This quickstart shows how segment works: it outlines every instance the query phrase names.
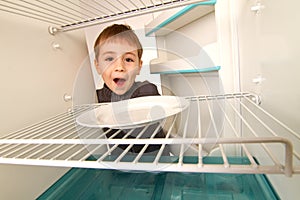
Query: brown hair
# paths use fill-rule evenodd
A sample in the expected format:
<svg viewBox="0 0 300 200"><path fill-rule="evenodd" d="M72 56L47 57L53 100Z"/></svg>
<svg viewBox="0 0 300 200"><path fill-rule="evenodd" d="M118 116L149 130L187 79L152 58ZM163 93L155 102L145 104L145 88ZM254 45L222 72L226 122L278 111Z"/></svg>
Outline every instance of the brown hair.
<svg viewBox="0 0 300 200"><path fill-rule="evenodd" d="M129 25L119 24L113 24L113 25L106 27L99 35L95 42L94 46L95 58L97 59L99 55L99 47L105 42L109 39L114 39L112 40L120 39L124 39L131 45L133 45L137 47L138 55L140 61L142 56L143 51L142 46L137 36Z"/></svg>

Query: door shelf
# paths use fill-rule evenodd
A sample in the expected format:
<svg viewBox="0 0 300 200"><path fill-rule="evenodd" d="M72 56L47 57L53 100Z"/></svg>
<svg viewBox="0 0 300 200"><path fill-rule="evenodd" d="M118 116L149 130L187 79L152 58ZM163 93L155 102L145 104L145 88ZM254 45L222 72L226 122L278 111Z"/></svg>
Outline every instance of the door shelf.
<svg viewBox="0 0 300 200"><path fill-rule="evenodd" d="M169 34L169 33L190 23L195 20L200 18L214 11L214 5L216 4L216 0L208 0L210 1L205 1L186 6L186 7L182 8L178 8L163 12L159 15L152 21L145 26L146 32L146 36L163 36Z"/></svg>
<svg viewBox="0 0 300 200"><path fill-rule="evenodd" d="M165 60L159 59L161 58L151 60L150 65L150 72L153 74L170 74L193 73L203 73L210 72L219 71L221 68L219 60L218 47L217 43L211 43L202 47L199 51L198 55L190 57L187 57L170 60Z"/></svg>
<svg viewBox="0 0 300 200"><path fill-rule="evenodd" d="M121 139L114 139L114 134L109 138L105 137L106 133L102 129L83 127L76 124L75 120L80 114L103 105L99 104L75 106L72 110L7 135L0 139L0 163L10 164L90 168L126 170L196 172L262 174L283 174L290 176L295 173L300 173L300 158L299 149L292 149L300 144L300 139L299 135L262 109L254 100L258 100L254 94L246 93L186 97L192 104L199 105L202 111L206 109L209 116L213 134L206 138L201 128L206 122L199 120L195 126L199 128L196 135L190 135L185 127L182 132L174 132L176 122L180 115L186 116L184 127L188 126L194 120L189 118L190 108L185 115L182 113L171 117L169 129L165 130L166 138L128 139L126 135ZM151 144L161 144L160 150L153 156L144 155L145 146L137 155L128 154L129 148L125 149L121 155L114 156L110 154L115 147L121 144L141 144L147 146ZM172 154L168 156L162 156L162 152L167 145L171 148ZM243 157L248 161L242 164L233 162L234 157ZM207 163L210 157L220 157L220 163ZM218 114L214 113L216 106L222 111ZM256 149L261 149L263 153L256 154ZM222 130L218 128L218 123L222 123ZM188 159L193 157L193 162ZM153 136L157 133L156 129Z"/></svg>
<svg viewBox="0 0 300 200"><path fill-rule="evenodd" d="M210 52L209 56L205 51L204 55L197 56L189 58L180 59L165 61L152 60L150 63L150 73L153 74L173 74L194 73L204 73L218 71L221 69L221 68L222 67L215 64L219 61L215 61L218 59L211 60L211 58L215 57L216 53L214 50L214 52Z"/></svg>
<svg viewBox="0 0 300 200"><path fill-rule="evenodd" d="M163 70L155 71L151 71L151 74L177 74L194 73L205 73L209 72L218 71L222 68L220 66L217 66L213 67L206 68L194 69L183 69L175 70L171 70L167 71L169 70L161 71Z"/></svg>

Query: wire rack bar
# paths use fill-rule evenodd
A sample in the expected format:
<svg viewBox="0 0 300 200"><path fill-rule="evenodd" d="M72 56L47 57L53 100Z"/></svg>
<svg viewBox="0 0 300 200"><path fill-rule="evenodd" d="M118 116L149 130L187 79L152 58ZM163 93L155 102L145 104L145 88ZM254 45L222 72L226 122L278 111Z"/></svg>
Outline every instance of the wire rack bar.
<svg viewBox="0 0 300 200"><path fill-rule="evenodd" d="M259 166L255 168L245 165L232 165L228 168L224 168L223 166L219 166L214 164L206 164L201 167L189 164L185 164L181 166L171 163L167 165L165 163L161 163L153 166L153 163L135 163L135 169L143 169L143 171L160 171L179 172L177 171L184 172L196 172L211 173L213 168L213 173L227 173L250 174L276 174L281 173L281 169L270 166ZM66 167L89 168L105 169L109 168L123 170L132 170L132 166L130 164L122 162L115 164L113 162L108 164L104 162L98 162L84 161L80 162L76 161L52 160L44 160L22 159L16 159L12 160L10 159L0 158L0 162L4 164L32 165L32 162L35 162L35 165L40 166Z"/></svg>
<svg viewBox="0 0 300 200"><path fill-rule="evenodd" d="M75 118L81 114L104 104L99 104L75 106L72 110L48 119L5 136L0 139L0 163L49 166L98 168L112 168L124 170L168 171L228 173L260 173L283 174L290 176L295 173L300 173L300 162L297 150L293 149L293 145L299 145L298 134L287 127L265 111L255 103L255 95L244 93L220 95L185 97L192 102L196 102L196 107L201 108L205 105L207 109L207 116L211 122L211 126L215 137L204 138L202 132L205 125L202 120L204 116L199 113L196 135L189 136L190 108L186 110L186 115L173 115L169 127L165 132L165 138L154 138L166 121L162 121L149 138L143 138L146 129L151 123L147 125L138 133L136 138L127 137L135 130L130 130L121 138L115 138L121 130L116 131L109 138L105 137L112 129L104 130L97 128L82 127L76 124ZM219 152L221 164L211 164L206 161L213 153L206 155L203 150L204 145L215 145L214 151ZM241 150L241 155L238 153L234 156L244 156L248 161L244 164L231 163L232 154L227 151L232 145ZM145 152L148 146L155 144L162 145L155 156L149 160L145 159ZM182 116L186 116L181 135L173 135L177 129L176 125ZM234 125L236 119L241 120L245 130L247 129L250 134L246 138L239 128ZM144 145L141 151L135 155L128 154L130 148L135 144ZM256 160L261 155L255 155L254 149L263 149L264 156L268 157L268 161L262 162ZM222 133L218 127L220 121L215 117L219 115L224 116L224 126L229 128ZM121 145L129 145L119 156L113 156L112 152ZM170 156L161 155L167 146L177 148ZM271 120L281 127L280 132L267 123ZM266 122L257 112L259 111L269 117ZM192 163L185 160L191 156L197 159ZM287 137L281 135L281 129L286 131ZM265 130L264 134L259 133L262 126ZM282 152L274 151L273 145ZM221 113L216 113L216 108L220 109ZM225 132L232 133L229 138ZM255 120L249 120L249 116ZM259 128L255 127L259 123ZM192 153L188 153L189 148Z"/></svg>
<svg viewBox="0 0 300 200"><path fill-rule="evenodd" d="M236 137L239 138L240 138L240 134L239 136L238 132L231 121L230 120L228 115L225 111L223 107L219 102L220 101L216 101L217 103L217 104L222 111L222 113L224 113L225 120L226 120L229 126L233 132ZM241 146L247 157L251 163L254 167L257 167L257 164L253 158L253 157L250 153L245 144L242 144Z"/></svg>
<svg viewBox="0 0 300 200"><path fill-rule="evenodd" d="M42 18L46 20L58 23L64 23L64 19L63 21L61 18L48 13L46 13L37 9L23 5L18 4L10 1L2 0L1 1L7 4L9 5L1 4L0 5L1 7L5 7L6 8L17 11L24 14L24 15L28 15L28 14L34 17L36 16L37 17Z"/></svg>
<svg viewBox="0 0 300 200"><path fill-rule="evenodd" d="M27 2L31 5L38 7L40 9L45 10L49 12L53 12L51 13L59 15L66 18L68 19L66 20L72 21L71 23L75 21L78 21L80 19L80 15L79 18L73 18L77 16L73 14L68 12L62 13L57 11L63 11L63 12L65 11L61 9L50 4L49 4L46 2L38 0L35 1L37 2L43 5L43 6L32 3ZM51 7L52 9L52 10L50 9ZM66 15L69 14L71 15Z"/></svg>
<svg viewBox="0 0 300 200"><path fill-rule="evenodd" d="M131 139L133 138L109 139L104 138L102 139L32 139L1 139L1 144L29 144L27 143L34 144L70 144L95 144L93 145L100 144L143 144L175 144L179 145L184 144L230 144L238 143L236 144L247 143L270 143L275 142L287 144L287 145L293 147L290 141L284 138L280 137L252 137L250 138L241 138L237 140L236 138L154 138L150 140L150 138L141 138ZM127 136L131 134L129 133Z"/></svg>
<svg viewBox="0 0 300 200"><path fill-rule="evenodd" d="M201 2L211 2L208 0L172 0L150 1L138 0L140 1L124 0L109 0L111 1L88 0L84 1L80 0L61 0L63 1L51 0L46 2L39 0L20 0L12 2L7 0L0 0L0 11L3 11L27 17L49 23L52 25L58 26L56 30L67 31L94 25L96 24L118 20L134 16L138 16L181 6L183 6Z"/></svg>
<svg viewBox="0 0 300 200"><path fill-rule="evenodd" d="M46 19L42 17L40 17L37 15L33 16L27 13L25 13L21 10L17 9L10 10L10 7L6 6L4 8L0 8L0 12L1 11L17 15L24 17L25 17L41 21L55 25L60 25L59 23L52 20ZM0 7L4 5L0 4ZM16 12L16 11L20 11L21 12Z"/></svg>
<svg viewBox="0 0 300 200"><path fill-rule="evenodd" d="M259 136L258 134L250 124L242 115L233 105L231 102L227 101L227 102L236 113L238 117L242 120L243 124L245 124L245 125L250 131L254 136L258 138ZM276 165L280 165L278 160L272 153L264 143L261 144L261 145L265 151L276 164ZM234 96L233 98L235 98Z"/></svg>
<svg viewBox="0 0 300 200"><path fill-rule="evenodd" d="M83 151L85 151L87 147L85 146L83 146L80 150L76 152L71 156L66 159L68 160L72 159L72 157L76 156L78 154ZM101 147L103 144L99 145L98 146L98 147L93 149L90 153L86 154L87 155L80 160L84 160L87 159L91 152L91 154L92 154L97 151L98 148L102 148ZM92 130L94 131L90 131L90 133L86 136L84 137L88 138L94 134L100 131L96 130ZM112 129L108 129L108 130L101 134L100 135L98 138L102 138L106 136L105 135ZM112 139L116 134L120 133L119 132L118 130L116 133L111 136ZM90 129L86 129L85 132L89 130Z"/></svg>
<svg viewBox="0 0 300 200"><path fill-rule="evenodd" d="M66 13L67 15L67 17L71 20L76 21L80 21L82 16L77 15L76 13L72 13L68 11L65 9L63 9L57 6L58 5L52 5L54 4L43 2L45 1L35 0L38 2L42 4L44 4L42 5L48 7L52 8L50 10L54 13L59 14L63 16L65 16ZM77 18L74 18L75 17Z"/></svg>
<svg viewBox="0 0 300 200"><path fill-rule="evenodd" d="M97 7L101 7L103 9L105 10L101 10L97 9L97 11L101 13L101 15L105 15L108 16L111 14L109 13L114 13L114 9L115 10L119 13L120 13L124 12L110 2L105 0L105 4L106 3L113 8L108 8L110 7L106 6L102 3L102 4L96 1L93 1L93 2ZM121 5L123 5L122 3ZM128 7L127 9L129 9Z"/></svg>
<svg viewBox="0 0 300 200"><path fill-rule="evenodd" d="M64 21L68 21L70 24L72 21L73 20L77 20L73 18L57 12L41 6L39 5L37 5L31 2L23 0L19 0L22 2L35 8L36 8L38 9L34 11L53 17ZM47 11L45 12L41 11L42 10ZM50 15L49 13L50 11L51 13ZM31 7L30 8L31 10ZM47 12L48 11L48 14Z"/></svg>
<svg viewBox="0 0 300 200"><path fill-rule="evenodd" d="M164 149L166 145L164 144L162 144L160 149L154 161L155 164L158 164L159 160L160 156L161 157L163 150ZM168 131L165 138L167 139L170 138L171 132L173 130L175 123L175 122L177 118L177 114L173 120L172 124L168 130Z"/></svg>
<svg viewBox="0 0 300 200"><path fill-rule="evenodd" d="M59 160L52 159L48 160L34 159L29 159L7 158L1 157L0 160L1 163L20 164L36 165L57 166L64 166L73 167L84 166L79 163L83 163L87 161L82 161L78 162L79 161ZM261 139L256 139L242 140L238 142L240 143L252 143L263 142L267 143L280 142L284 142L284 139L280 140L282 139L275 140L267 138ZM230 171L231 174L232 172L232 168L237 169L237 165L230 165L229 167L227 163L226 167L218 165L212 165L215 167L211 168L211 172L219 172L221 171L225 173L226 169L231 169L226 172ZM254 169L252 166L250 167L246 165L240 165L241 169L237 170L238 172L243 171L245 172L245 170L251 168L251 172L247 172L249 173L253 173ZM219 143L225 144L232 143L237 143L236 139L229 139L223 140L223 139L218 142ZM92 168L97 168L100 166L96 163L102 163L100 162L95 162L89 161L88 162L93 163L95 164L87 166L87 167ZM280 169L280 173L283 170L277 166L273 167L269 169L271 173L275 173L274 170L276 170ZM208 164L204 164L203 167L196 167L197 170L190 172L202 172L202 169ZM186 171L189 169L184 169L185 164L181 164L178 166L182 166L183 167L179 169L181 170ZM287 142L287 151L291 151L291 145L290 147L289 142ZM198 139L193 142L200 142L205 143L208 141L198 140ZM183 140L185 141L183 142L188 144L192 142L191 140ZM257 169L263 168L267 169L267 166L258 166ZM167 166L173 163L163 164L166 165L165 168ZM288 158L286 162L290 162L290 158ZM62 165L58 165L58 163L65 163ZM113 165L117 168L119 168L118 165ZM150 163L145 163L146 167ZM163 166L164 165L162 164L157 164L155 165L159 165ZM264 171L260 173L269 173ZM193 165L191 164L190 165L186 165L190 167ZM164 143L172 143L170 142L164 141L166 142ZM131 164L131 169L132 171L133 167ZM176 142L180 143L182 142L178 141ZM143 164L139 163L137 163L141 165ZM223 169L218 169L220 168L225 168ZM120 141L120 143L124 143L122 142ZM122 164L122 162L118 163ZM119 169L123 169L122 167ZM128 167L125 169L129 169ZM110 162L107 163L111 164ZM153 168L152 170L149 171L153 171ZM178 165L177 163L175 164ZM138 168L133 168L136 169ZM143 169L145 168L140 168Z"/></svg>
<svg viewBox="0 0 300 200"><path fill-rule="evenodd" d="M145 152L149 145L147 143L141 150L133 162L133 163L137 163L138 161L142 156L144 152ZM153 139L157 134L163 122L162 121L158 127L157 125L157 127L154 131L150 138L151 139ZM173 122L166 136L166 138L169 138L170 132L173 128L175 120L173 120ZM161 155L165 145L162 145L162 146L156 158L157 158L159 158ZM156 159L155 162L156 163L159 161Z"/></svg>
<svg viewBox="0 0 300 200"><path fill-rule="evenodd" d="M97 161L98 162L102 161L106 156L110 155L112 151L118 147L118 144L113 144L115 145L111 148L108 148L108 152L107 150ZM124 135L122 139L126 139L130 134L133 130L129 131L126 135ZM113 136L117 134L118 132L115 133L115 134L110 137L113 138ZM83 158L87 158L85 157L90 155L87 155ZM83 160L82 158L81 160Z"/></svg>
<svg viewBox="0 0 300 200"><path fill-rule="evenodd" d="M181 166L183 162L184 150L184 143L181 143L180 152L179 159L179 163ZM187 135L187 127L188 123L185 123L184 126L183 134L183 138L181 139L186 139ZM188 114L190 111L190 106L188 109Z"/></svg>
<svg viewBox="0 0 300 200"><path fill-rule="evenodd" d="M118 157L114 162L118 163L127 153L134 144L135 143L131 143ZM138 134L136 138L139 139L144 133L149 126L150 125L148 125L144 127L142 131ZM129 134L127 135L130 135L130 132L128 132Z"/></svg>
<svg viewBox="0 0 300 200"><path fill-rule="evenodd" d="M141 8L131 9L118 14L118 12L105 15L96 17L92 19L86 19L86 20L71 24L67 24L63 26L61 26L60 31L69 31L87 27L103 23L107 23L120 20L143 15L148 14L152 14L153 12L157 12L166 10L182 6L189 5L194 3L201 2L201 0L196 0L182 1L176 0L171 2L167 2L163 4L156 4L149 6L146 7L148 8Z"/></svg>

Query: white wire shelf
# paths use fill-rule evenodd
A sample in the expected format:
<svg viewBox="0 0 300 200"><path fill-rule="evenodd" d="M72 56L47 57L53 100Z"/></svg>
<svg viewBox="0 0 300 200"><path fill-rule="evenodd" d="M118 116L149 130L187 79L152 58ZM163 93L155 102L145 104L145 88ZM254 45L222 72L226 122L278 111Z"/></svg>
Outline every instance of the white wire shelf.
<svg viewBox="0 0 300 200"><path fill-rule="evenodd" d="M191 101L191 106L195 105L201 109L197 120L196 134L190 134L189 127L192 120L190 114L191 109L188 109L186 115L182 113L170 119L169 129L165 130L166 138L153 138L157 133L158 129L155 130L150 138L142 138L143 132L142 130L136 138L128 138L130 131L122 138L114 138L117 132L108 138L104 137L110 129L106 131L96 128L81 127L76 124L75 118L82 113L102 105L100 104L76 106L70 111L12 133L0 138L0 163L7 164L13 164L47 166L72 167L127 170L161 171L196 172L229 173L275 174L284 174L288 176L300 172L300 162L299 149L293 148L300 145L300 136L268 113L253 101L256 97L248 93L239 93L209 96L201 96L185 97ZM150 144L161 144L160 149L155 155L149 156L144 152ZM130 145L119 155L111 155L112 151L120 144ZM138 154L129 154L129 149L135 144L145 145ZM213 134L207 135L207 131L203 131L207 120L203 120L206 114L209 119L209 129L213 130ZM163 149L169 146L172 154L168 156L162 156ZM180 117L185 121L182 131L176 125ZM218 158L220 162L211 164L210 158ZM206 153L208 145L211 150ZM220 122L222 128L218 129ZM164 122L160 122L162 127ZM146 127L152 125L149 123Z"/></svg>
<svg viewBox="0 0 300 200"><path fill-rule="evenodd" d="M50 24L51 28L50 32L63 31L67 31L85 27L101 23L124 19L129 17L142 15L173 8L192 4L200 2L209 2L212 0L140 0L136 1L130 0L67 0L50 0L46 1L40 0L18 0L16 1L0 0L0 11L15 14L45 22Z"/></svg>

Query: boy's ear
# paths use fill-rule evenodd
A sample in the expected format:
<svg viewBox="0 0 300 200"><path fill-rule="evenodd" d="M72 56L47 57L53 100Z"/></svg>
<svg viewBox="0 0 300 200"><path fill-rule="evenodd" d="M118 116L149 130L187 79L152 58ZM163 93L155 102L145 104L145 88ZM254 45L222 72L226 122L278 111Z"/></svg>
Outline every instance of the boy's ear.
<svg viewBox="0 0 300 200"><path fill-rule="evenodd" d="M94 59L94 64L99 75L101 75L101 72L100 67L98 63L97 59Z"/></svg>
<svg viewBox="0 0 300 200"><path fill-rule="evenodd" d="M140 75L140 71L142 67L143 62L144 61L140 60L139 65L139 70L137 75Z"/></svg>

